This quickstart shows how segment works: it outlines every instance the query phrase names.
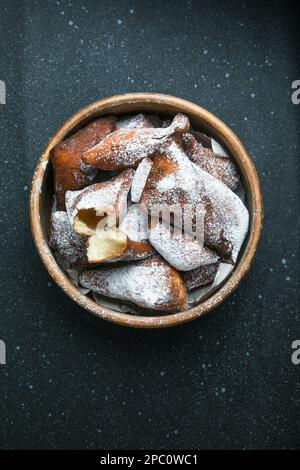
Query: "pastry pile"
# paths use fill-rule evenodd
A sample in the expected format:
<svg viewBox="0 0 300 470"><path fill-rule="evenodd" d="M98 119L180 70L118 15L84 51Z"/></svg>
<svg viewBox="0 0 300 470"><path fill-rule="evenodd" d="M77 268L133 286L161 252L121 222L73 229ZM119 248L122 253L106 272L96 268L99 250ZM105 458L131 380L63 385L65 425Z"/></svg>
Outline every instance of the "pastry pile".
<svg viewBox="0 0 300 470"><path fill-rule="evenodd" d="M188 292L201 286L207 286L213 283L221 263L235 263L248 229L249 217L247 209L236 192L241 184L239 174L231 158L213 152L211 138L191 128L188 116L178 113L172 121L163 121L156 116L139 114L118 120L114 115L96 119L52 149L51 156L54 172L56 204L51 217L50 244L59 260L78 271L79 284L94 293L145 309L166 312L182 311L187 308Z"/></svg>

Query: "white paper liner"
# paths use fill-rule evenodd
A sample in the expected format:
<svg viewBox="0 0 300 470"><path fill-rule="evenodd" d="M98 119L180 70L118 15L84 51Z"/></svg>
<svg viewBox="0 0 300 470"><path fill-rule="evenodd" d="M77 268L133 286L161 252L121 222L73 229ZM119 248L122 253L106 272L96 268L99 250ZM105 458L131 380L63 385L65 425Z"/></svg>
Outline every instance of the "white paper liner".
<svg viewBox="0 0 300 470"><path fill-rule="evenodd" d="M71 279L77 287L79 291L83 294L88 294L86 293L90 292L90 289L85 288L80 285L79 284L78 280L79 276L79 272L78 271L76 268L72 267L72 268L67 269L67 271Z"/></svg>
<svg viewBox="0 0 300 470"><path fill-rule="evenodd" d="M117 311L121 313L129 313L138 315L139 313L135 310L134 306L129 306L125 304L123 304L119 301L116 299L105 297L97 293L93 292L92 293L93 297L96 303L101 306Z"/></svg>
<svg viewBox="0 0 300 470"><path fill-rule="evenodd" d="M197 304L206 297L213 291L217 289L221 283L225 281L234 269L234 265L225 263L220 263L218 270L214 279L213 283L207 286L196 288L188 292L187 304L189 308Z"/></svg>
<svg viewBox="0 0 300 470"><path fill-rule="evenodd" d="M230 158L230 156L224 147L218 142L212 138L211 139L211 144L213 152L217 154L218 156L226 158Z"/></svg>

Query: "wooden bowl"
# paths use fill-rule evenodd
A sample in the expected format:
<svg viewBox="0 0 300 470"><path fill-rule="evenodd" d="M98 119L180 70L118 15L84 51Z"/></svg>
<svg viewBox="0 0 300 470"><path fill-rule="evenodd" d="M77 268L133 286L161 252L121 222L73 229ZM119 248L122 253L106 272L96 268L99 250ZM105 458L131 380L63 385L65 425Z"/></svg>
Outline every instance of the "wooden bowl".
<svg viewBox="0 0 300 470"><path fill-rule="evenodd" d="M38 163L33 177L30 201L30 220L33 237L40 256L46 268L57 284L65 291L68 296L82 307L97 316L122 325L141 328L158 328L176 325L189 321L203 315L223 302L238 285L249 269L256 252L261 233L263 216L263 206L261 189L257 173L253 163L247 151L236 135L218 118L198 105L176 97L153 93L135 93L114 96L95 102L78 112L65 122L56 132L46 147ZM241 173L247 196L247 203L250 214L250 225L249 232L238 261L230 277L208 298L196 306L180 313L160 316L140 316L120 313L98 305L90 298L81 293L57 263L49 246L48 235L48 230L53 198L53 182L52 167L49 161L50 150L59 142L67 136L85 125L91 120L99 116L110 114L122 115L139 112L157 114L168 117L180 112L186 113L189 117L193 126L213 137L226 147L234 159Z"/></svg>

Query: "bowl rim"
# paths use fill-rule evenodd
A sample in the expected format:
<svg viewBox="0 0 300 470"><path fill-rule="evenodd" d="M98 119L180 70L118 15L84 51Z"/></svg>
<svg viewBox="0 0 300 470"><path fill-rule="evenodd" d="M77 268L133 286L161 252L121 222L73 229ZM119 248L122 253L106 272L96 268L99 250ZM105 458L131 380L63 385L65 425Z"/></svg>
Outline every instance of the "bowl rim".
<svg viewBox="0 0 300 470"><path fill-rule="evenodd" d="M157 93L127 93L108 97L92 103L80 110L64 122L53 135L44 149L40 158L37 163L32 182L29 205L29 213L32 236L42 262L53 279L71 299L88 311L97 316L117 324L138 328L160 328L178 325L195 319L214 309L226 299L236 288L249 270L255 255L261 235L263 218L263 198L259 178L253 162L248 152L240 140L226 124L213 114L202 107L189 101L174 96ZM81 293L56 262L44 234L41 214L42 190L46 170L49 160L49 154L52 147L69 133L84 120L95 117L97 113L108 114L105 108L109 107L109 114L114 113L113 108L131 103L140 106L152 104L164 105L176 108L181 108L182 112L193 114L203 121L221 135L222 140L236 159L235 154L239 156L238 166L243 165L243 173L247 175L252 201L252 214L250 214L251 229L246 243L243 248L243 253L236 265L234 270L227 280L209 297L190 309L178 313L154 316L142 316L118 312L99 305L93 300Z"/></svg>

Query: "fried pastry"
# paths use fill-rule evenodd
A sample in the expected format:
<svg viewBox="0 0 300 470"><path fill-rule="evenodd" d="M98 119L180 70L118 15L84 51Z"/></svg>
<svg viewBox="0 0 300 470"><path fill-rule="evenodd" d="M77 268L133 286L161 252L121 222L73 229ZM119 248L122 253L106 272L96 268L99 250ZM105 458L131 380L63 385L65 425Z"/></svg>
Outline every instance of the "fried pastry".
<svg viewBox="0 0 300 470"><path fill-rule="evenodd" d="M126 214L123 218L120 223L120 229L133 241L137 242L144 241L148 240L149 236L148 229L148 215L142 210L141 206L137 204L132 204L129 208Z"/></svg>
<svg viewBox="0 0 300 470"><path fill-rule="evenodd" d="M203 133L190 128L190 132L203 147L212 149L212 139ZM171 123L172 122L168 119L164 121L163 120L162 127L168 127Z"/></svg>
<svg viewBox="0 0 300 470"><path fill-rule="evenodd" d="M205 212L204 219L204 242L230 261L235 261L248 229L249 215L247 209L237 195L220 181L206 172L189 160L180 145L180 139L171 138L156 156L141 197L141 204L149 211L156 210L157 205L167 205L180 204L185 210L186 206L191 213L191 217L195 223L195 215L199 208Z"/></svg>
<svg viewBox="0 0 300 470"><path fill-rule="evenodd" d="M150 119L145 115L141 113L137 115L122 119L117 122L116 127L117 130L129 130L141 128L152 128L154 127Z"/></svg>
<svg viewBox="0 0 300 470"><path fill-rule="evenodd" d="M141 161L136 170L135 174L133 178L131 189L131 200L137 204L140 200L141 196L147 179L153 164L153 161L148 156Z"/></svg>
<svg viewBox="0 0 300 470"><path fill-rule="evenodd" d="M85 236L91 235L98 223L106 216L112 216L112 221L122 217L122 213L126 213L127 205L127 198L131 185L134 174L134 169L129 169L106 181L91 185L82 190L73 192L68 191L66 195L66 206L71 224L76 233Z"/></svg>
<svg viewBox="0 0 300 470"><path fill-rule="evenodd" d="M189 127L189 122L188 117L182 114L178 114L174 119L171 125L167 128L143 128L127 130L117 130L109 135L96 145L83 154L82 159L86 164L93 165L103 170L123 170L121 169L136 167L142 159L151 155L157 150L168 137L176 133L182 133L188 131Z"/></svg>
<svg viewBox="0 0 300 470"><path fill-rule="evenodd" d="M97 119L52 149L51 158L53 163L57 204L58 209L52 213L50 226L49 243L63 266L77 285L99 294L98 301L105 304L105 296L118 299L123 303L164 313L181 311L195 304L214 287L222 282L226 273L231 272L248 229L249 213L241 200L234 192L241 183L237 169L225 149L213 139L198 131L191 128L188 117L183 114L177 114L172 121L142 113L119 118L109 117ZM223 261L233 264L221 265L222 269L218 270ZM202 286L209 286L203 289L193 290Z"/></svg>
<svg viewBox="0 0 300 470"><path fill-rule="evenodd" d="M127 198L135 170L130 169L123 172L119 175L107 181L90 186L80 191L73 192L69 191L66 194L66 205L69 218L73 230L79 235L87 237L87 253L88 261L92 263L96 263L119 257L123 254L128 243L127 236L116 227L126 212L127 206Z"/></svg>
<svg viewBox="0 0 300 470"><path fill-rule="evenodd" d="M191 133L184 133L182 136L182 142L183 148L190 159L193 162L202 169L221 181L233 191L238 187L240 179L236 167L230 158L222 157L215 154L212 150L201 145Z"/></svg>
<svg viewBox="0 0 300 470"><path fill-rule="evenodd" d="M217 272L219 267L219 262L216 262L205 266L201 266L197 268L190 271L181 272L182 277L188 291L198 287L210 284L214 281Z"/></svg>
<svg viewBox="0 0 300 470"><path fill-rule="evenodd" d="M119 230L120 233L126 235L126 242L124 245L124 252L116 258L109 260L109 262L122 261L130 261L143 259L152 255L155 251L152 245L148 241L148 218L144 211L142 211L139 205L132 205L120 223Z"/></svg>
<svg viewBox="0 0 300 470"><path fill-rule="evenodd" d="M50 236L49 243L54 251L71 264L80 267L88 266L87 254L85 245L86 239L78 235L73 231L69 221L67 213L64 211L54 211L51 216Z"/></svg>
<svg viewBox="0 0 300 470"><path fill-rule="evenodd" d="M201 132L191 129L190 131L191 133L202 146L209 149L212 149L212 139L205 134Z"/></svg>
<svg viewBox="0 0 300 470"><path fill-rule="evenodd" d="M179 273L165 262L160 256L154 255L144 260L136 262L123 266L89 270L82 273L79 279L81 285L97 293L110 297L133 303L141 307L161 311L177 311L185 309L186 299L186 288Z"/></svg>
<svg viewBox="0 0 300 470"><path fill-rule="evenodd" d="M91 236L87 240L87 255L89 264L112 263L122 261L133 261L143 259L148 257L154 253L153 247L146 241L135 241L130 239L126 234L126 233L119 229L114 227L106 228L98 230Z"/></svg>
<svg viewBox="0 0 300 470"><path fill-rule="evenodd" d="M214 263L219 259L219 256L211 249L203 244L203 242L197 240L196 237L188 233L182 233L182 231L175 227L156 221L152 223L149 233L149 240L150 242L161 256L172 266L181 271L189 271L202 266Z"/></svg>
<svg viewBox="0 0 300 470"><path fill-rule="evenodd" d="M132 206L127 213L127 197L134 172L131 168L108 181L90 186L84 190L75 193L67 192L67 208L72 226L76 233L88 237L86 242L87 258L89 263L97 263L135 260L144 258L153 254L154 250L147 240L147 234L144 228L141 230L145 215L138 207Z"/></svg>
<svg viewBox="0 0 300 470"><path fill-rule="evenodd" d="M81 189L88 185L95 177L97 173L97 169L86 164L80 159L83 153L100 142L103 138L115 129L115 117L99 118L92 122L67 139L56 145L51 151L51 158L54 170L55 187L55 191L57 199L57 208L60 210L65 210L65 194L67 190L76 190Z"/></svg>

